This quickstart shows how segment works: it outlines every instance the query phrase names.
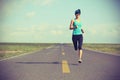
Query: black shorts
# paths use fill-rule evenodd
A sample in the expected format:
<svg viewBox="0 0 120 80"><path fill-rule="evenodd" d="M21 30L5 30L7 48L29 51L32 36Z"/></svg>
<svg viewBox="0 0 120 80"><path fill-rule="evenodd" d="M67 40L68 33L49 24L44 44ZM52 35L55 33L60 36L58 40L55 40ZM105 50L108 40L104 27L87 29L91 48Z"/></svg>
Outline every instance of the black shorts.
<svg viewBox="0 0 120 80"><path fill-rule="evenodd" d="M74 47L75 50L79 49L80 51L82 49L83 39L83 35L82 34L80 35L72 35L72 39Z"/></svg>

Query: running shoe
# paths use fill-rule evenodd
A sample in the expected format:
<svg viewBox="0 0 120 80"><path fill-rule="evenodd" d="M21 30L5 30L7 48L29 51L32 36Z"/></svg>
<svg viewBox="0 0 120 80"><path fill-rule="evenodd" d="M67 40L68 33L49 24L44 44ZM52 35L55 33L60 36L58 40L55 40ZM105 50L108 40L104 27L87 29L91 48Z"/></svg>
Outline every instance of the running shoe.
<svg viewBox="0 0 120 80"><path fill-rule="evenodd" d="M82 59L80 59L79 58L78 63L82 63Z"/></svg>

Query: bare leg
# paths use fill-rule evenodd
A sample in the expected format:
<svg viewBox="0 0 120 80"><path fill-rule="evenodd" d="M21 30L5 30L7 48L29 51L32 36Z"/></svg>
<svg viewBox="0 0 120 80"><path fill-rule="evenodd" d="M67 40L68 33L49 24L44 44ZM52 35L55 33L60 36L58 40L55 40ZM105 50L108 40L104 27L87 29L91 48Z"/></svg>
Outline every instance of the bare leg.
<svg viewBox="0 0 120 80"><path fill-rule="evenodd" d="M78 54L79 58L78 62L81 63L82 61L82 54L83 54L82 50L78 50Z"/></svg>
<svg viewBox="0 0 120 80"><path fill-rule="evenodd" d="M83 52L84 51L80 50L80 55L79 56L81 60L82 58L82 56Z"/></svg>

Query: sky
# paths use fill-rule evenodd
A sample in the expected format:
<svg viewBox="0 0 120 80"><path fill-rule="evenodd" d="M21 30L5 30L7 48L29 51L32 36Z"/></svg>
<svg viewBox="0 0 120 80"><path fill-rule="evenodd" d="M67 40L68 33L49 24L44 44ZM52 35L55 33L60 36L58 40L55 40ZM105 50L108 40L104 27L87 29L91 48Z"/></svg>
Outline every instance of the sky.
<svg viewBox="0 0 120 80"><path fill-rule="evenodd" d="M33 43L72 43L72 32L73 31L69 30L70 21L75 18L74 14L74 10L81 9L81 14L80 16L82 24L82 28L84 29L85 33L83 34L84 38L84 43L120 43L120 36L119 38L120 32L120 15L119 17L120 12L119 5L120 5L120 1L118 0L0 0L0 42L6 42Z"/></svg>

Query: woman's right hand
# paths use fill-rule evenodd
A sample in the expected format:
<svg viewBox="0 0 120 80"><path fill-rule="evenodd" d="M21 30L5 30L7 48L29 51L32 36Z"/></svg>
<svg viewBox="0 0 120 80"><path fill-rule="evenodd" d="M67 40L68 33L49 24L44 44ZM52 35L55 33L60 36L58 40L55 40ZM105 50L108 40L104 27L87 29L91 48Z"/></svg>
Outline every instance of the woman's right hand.
<svg viewBox="0 0 120 80"><path fill-rule="evenodd" d="M74 29L73 25L74 21L75 20L71 20L69 29L72 30Z"/></svg>
<svg viewBox="0 0 120 80"><path fill-rule="evenodd" d="M79 27L77 26L75 26L75 29Z"/></svg>

